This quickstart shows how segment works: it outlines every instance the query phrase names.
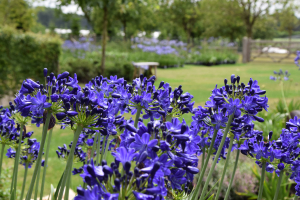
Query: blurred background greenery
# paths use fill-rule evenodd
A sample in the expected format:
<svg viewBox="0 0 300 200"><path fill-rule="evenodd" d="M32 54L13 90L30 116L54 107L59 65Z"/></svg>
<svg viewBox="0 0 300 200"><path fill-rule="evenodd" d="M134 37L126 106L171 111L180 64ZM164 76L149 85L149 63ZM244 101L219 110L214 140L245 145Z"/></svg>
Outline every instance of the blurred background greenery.
<svg viewBox="0 0 300 200"><path fill-rule="evenodd" d="M163 80L174 88L182 84L184 92L189 92L194 96L195 106L204 106L215 84L222 85L224 78L229 78L231 74L239 75L244 83L251 77L257 80L269 99L270 108L268 112L264 112L260 115L265 119L264 123L256 124L256 128L263 131L266 136L270 130L274 132L273 139L279 136L282 128L284 128L288 115L281 98L279 83L268 79L274 70L288 70L291 75L284 85L285 93L290 110L300 110L300 72L291 59L288 63L260 62L241 63L242 40L244 36L257 40L284 41L293 44L300 41L299 1L295 0L268 1L242 0L118 0L0 0L0 92L1 104L7 105L17 91L24 78L30 78L43 82L42 68L46 68L56 73L66 71L77 73L79 82L83 85L92 78L98 75L123 77L132 82L134 69L132 62L159 62L156 85ZM231 193L231 199L255 199L258 187L259 175L253 161L242 156ZM55 188L66 162L58 159L55 150L64 144L70 144L73 132L69 129L62 130L56 126L50 149L49 167L46 179L45 194L49 193L51 183ZM6 158L4 164L6 171L0 181L0 199L4 199L8 196L7 188L9 187L12 161ZM275 184L266 184L264 191L264 198L269 200L278 177L271 173L266 179ZM72 177L71 187L74 191L83 182L77 174ZM32 125L26 128L35 132L34 137L41 140L41 130ZM217 181L224 163L222 161L217 165L213 180ZM232 170L229 169L224 182L224 191L227 186ZM18 187L21 187L24 169L20 167ZM183 118L190 124L191 115L187 115ZM292 184L286 179L286 190ZM144 75L151 76L150 72L146 70ZM290 196L290 191L285 191L286 197ZM28 176L32 176L32 170L28 170ZM27 187L31 181L28 177Z"/></svg>

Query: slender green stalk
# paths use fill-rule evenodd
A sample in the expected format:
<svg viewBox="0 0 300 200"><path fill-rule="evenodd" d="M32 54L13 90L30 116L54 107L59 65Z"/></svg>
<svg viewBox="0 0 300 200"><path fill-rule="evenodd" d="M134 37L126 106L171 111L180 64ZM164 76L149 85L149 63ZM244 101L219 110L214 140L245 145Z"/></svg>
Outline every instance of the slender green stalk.
<svg viewBox="0 0 300 200"><path fill-rule="evenodd" d="M14 186L15 174L15 169L18 164L17 160L15 158L14 163L14 165L12 179L11 183L10 194L12 194Z"/></svg>
<svg viewBox="0 0 300 200"><path fill-rule="evenodd" d="M134 124L134 128L135 126L137 129L138 122L142 108L143 107L139 106L137 108L136 116Z"/></svg>
<svg viewBox="0 0 300 200"><path fill-rule="evenodd" d="M290 119L291 119L291 117L287 103L285 97L283 85L283 80L281 80L281 85L280 83L281 87L282 96L286 109L288 114Z"/></svg>
<svg viewBox="0 0 300 200"><path fill-rule="evenodd" d="M206 147L202 148L202 153L203 151L202 156L201 169L202 170L204 166L205 158L205 148Z"/></svg>
<svg viewBox="0 0 300 200"><path fill-rule="evenodd" d="M66 168L64 172L64 175L62 180L62 184L61 184L59 193L58 200L61 200L63 195L67 180L68 177L71 172L72 168L73 161L75 149L78 141L79 136L83 128L82 126L78 125L78 126L74 134L74 136L70 152L68 158ZM70 188L66 188L67 191Z"/></svg>
<svg viewBox="0 0 300 200"><path fill-rule="evenodd" d="M295 194L294 200L298 200L298 196L296 195Z"/></svg>
<svg viewBox="0 0 300 200"><path fill-rule="evenodd" d="M24 191L26 182L27 175L28 169L28 163L26 163L25 168L24 178L23 181L22 190L20 198L20 200L23 200Z"/></svg>
<svg viewBox="0 0 300 200"><path fill-rule="evenodd" d="M166 118L166 122L171 122L172 120L172 115L167 115Z"/></svg>
<svg viewBox="0 0 300 200"><path fill-rule="evenodd" d="M68 174L68 176L66 185L66 192L65 190L64 200L69 200L69 189L67 189L67 188L71 188L70 187L71 178L72 174Z"/></svg>
<svg viewBox="0 0 300 200"><path fill-rule="evenodd" d="M105 147L104 158L102 159L106 160L108 152L108 148L110 143L109 139L109 135L108 134L106 141L106 146ZM102 163L101 162L101 164L102 164Z"/></svg>
<svg viewBox="0 0 300 200"><path fill-rule="evenodd" d="M44 190L45 179L46 177L46 172L48 164L49 151L50 147L52 134L53 130L53 127L49 132L48 136L47 145L45 157L45 159L43 173L41 185L40 198L41 199L42 199Z"/></svg>
<svg viewBox="0 0 300 200"><path fill-rule="evenodd" d="M284 170L280 171L279 179L278 180L275 194L274 199L275 200L279 199L278 198L279 193L282 180L283 175L283 171Z"/></svg>
<svg viewBox="0 0 300 200"><path fill-rule="evenodd" d="M16 154L14 162L13 174L12 179L10 191L11 195L11 197L13 197L12 193L14 188L14 182L16 178L15 175L16 175L15 172L16 174L16 169L18 166L18 160L16 159L17 153L19 148L17 149L16 150ZM21 136L21 132L20 130L20 134Z"/></svg>
<svg viewBox="0 0 300 200"><path fill-rule="evenodd" d="M234 139L234 135L233 134L230 138L230 142L229 146L226 160L222 174L221 179L219 183L219 185L215 199L216 200L220 199L219 198L219 197L221 190L224 179L226 172L229 162L232 148Z"/></svg>
<svg viewBox="0 0 300 200"><path fill-rule="evenodd" d="M93 144L91 152L90 159L93 159L94 157L95 150L97 142L97 132L95 135Z"/></svg>
<svg viewBox="0 0 300 200"><path fill-rule="evenodd" d="M42 139L41 140L40 148L38 156L32 178L28 191L26 198L26 200L30 200L33 190L39 169L41 167L41 163L43 154L44 147L49 124L51 116L51 112L49 111L48 110L45 123L43 127Z"/></svg>
<svg viewBox="0 0 300 200"><path fill-rule="evenodd" d="M225 199L223 200L227 200L229 196L231 188L234 178L237 167L239 160L239 158L240 150L237 150L237 153L234 167L232 175L230 180L229 185L226 192Z"/></svg>
<svg viewBox="0 0 300 200"><path fill-rule="evenodd" d="M37 176L36 184L34 196L34 200L37 200L38 197L39 185L40 174L41 168L39 168Z"/></svg>
<svg viewBox="0 0 300 200"><path fill-rule="evenodd" d="M100 138L100 132L98 132L97 135L97 140L96 155L96 165L100 164L99 163L100 149L100 140L101 136Z"/></svg>
<svg viewBox="0 0 300 200"><path fill-rule="evenodd" d="M106 145L105 147L106 141L107 140L109 135L107 135L103 138L102 147L100 161L100 165L102 165L102 162L106 147L107 146L109 145Z"/></svg>
<svg viewBox="0 0 300 200"><path fill-rule="evenodd" d="M17 149L15 158L16 162L15 161L16 165L14 169L15 170L14 173L14 187L13 185L14 189L14 194L11 195L15 198L13 199L16 199L17 181L18 175L18 169L20 156L22 141L22 133L24 125L21 125L19 140L18 149Z"/></svg>
<svg viewBox="0 0 300 200"><path fill-rule="evenodd" d="M226 138L230 128L231 123L233 119L233 115L235 114L231 114L229 117L224 133L220 144L217 152L215 156L215 158L210 169L208 176L202 191L200 198L200 200L204 200L205 195L205 191L206 191L214 170L215 166L217 162L223 147ZM200 193L200 191L197 192ZM199 195L198 193L197 196Z"/></svg>
<svg viewBox="0 0 300 200"><path fill-rule="evenodd" d="M265 176L266 166L266 162L263 162L262 164L262 168L260 182L259 190L258 199L256 200L260 200L262 199L263 189L264 180Z"/></svg>
<svg viewBox="0 0 300 200"><path fill-rule="evenodd" d="M1 179L2 165L4 152L5 148L5 144L2 144L1 151L0 164L0 177Z"/></svg>
<svg viewBox="0 0 300 200"><path fill-rule="evenodd" d="M200 191L200 189L202 182L206 169L207 166L210 159L210 157L212 153L213 147L217 134L218 130L214 130L213 136L211 141L210 145L205 161L204 165L201 169L200 175L198 179L197 184L195 187L192 197L192 200L197 199L195 198L199 196L198 191Z"/></svg>

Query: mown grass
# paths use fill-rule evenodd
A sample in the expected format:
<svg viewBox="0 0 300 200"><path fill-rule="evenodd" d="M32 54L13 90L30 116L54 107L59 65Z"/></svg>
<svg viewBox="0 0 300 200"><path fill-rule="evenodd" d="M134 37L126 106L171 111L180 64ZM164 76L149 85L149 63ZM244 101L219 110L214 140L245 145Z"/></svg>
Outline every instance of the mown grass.
<svg viewBox="0 0 300 200"><path fill-rule="evenodd" d="M158 78L156 85L162 80L169 83L174 88L182 85L184 92L189 92L194 96L195 106L204 105L210 95L213 88L218 84L219 86L223 85L224 78L229 79L231 74L235 74L241 76L241 81L247 83L250 77L257 80L262 89L266 90L272 110L272 108L281 97L281 91L278 82L270 81L269 76L275 71L280 69L287 70L291 73L291 81L285 83L286 97L290 100L295 98L300 99L299 85L300 83L300 72L296 66L292 64L287 64L267 63L263 64L253 63L247 63L249 64L223 65L210 67L185 65L185 67L173 69L158 69L157 74ZM50 194L50 185L52 184L56 187L65 166L65 162L57 158L56 151L58 146L62 146L64 144L69 144L72 139L73 135L72 131L69 129L62 130L57 126L53 132L52 140L50 150L49 165L48 165L44 195ZM75 192L76 187L82 184L82 180L78 175L72 177L71 186ZM26 129L35 131L33 136L40 141L41 139L41 128L37 128L33 126L30 126ZM24 172L24 168L20 165L18 177L18 187L20 191ZM29 169L28 176L26 183L26 187L29 187L33 170L34 169ZM13 162L5 157L4 159L4 166L7 167L12 166ZM191 115L187 115L185 118L189 124L191 121ZM128 114L126 117L130 117Z"/></svg>

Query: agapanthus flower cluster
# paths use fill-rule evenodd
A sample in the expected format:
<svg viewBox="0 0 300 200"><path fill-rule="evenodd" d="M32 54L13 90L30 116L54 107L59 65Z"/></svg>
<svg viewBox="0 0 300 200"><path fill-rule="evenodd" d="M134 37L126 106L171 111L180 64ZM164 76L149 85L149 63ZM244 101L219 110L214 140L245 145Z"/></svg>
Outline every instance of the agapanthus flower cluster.
<svg viewBox="0 0 300 200"><path fill-rule="evenodd" d="M149 121L146 127L143 122L138 122L138 128L135 128L132 120L128 121L121 135L121 142L112 154L116 160L109 165L104 161L101 166L95 166L93 161L83 167L83 173L80 175L89 187L85 189L81 187L78 188L78 196L74 199L118 199L119 197L141 199L164 199L167 195L167 190L172 188L174 190L183 190L187 193L191 192L189 187L193 180L194 174L198 173L197 165L198 161L197 154L200 150L198 146L200 139L196 132L190 129L183 120L182 124L176 117L171 122Z"/></svg>
<svg viewBox="0 0 300 200"><path fill-rule="evenodd" d="M102 48L101 47L101 46L90 43L93 42L93 38L88 38L82 37L78 39L80 40L79 41L73 40L75 39L69 40L65 40L63 44L62 43L62 48L65 50L69 50L73 55L75 57L83 59L85 56L86 51L96 51Z"/></svg>
<svg viewBox="0 0 300 200"><path fill-rule="evenodd" d="M157 45L168 46L179 47L183 47L187 45L188 44L181 41L175 40L159 40L155 38L142 38L136 37L131 39L132 41L133 42L146 45Z"/></svg>
<svg viewBox="0 0 300 200"><path fill-rule="evenodd" d="M76 148L75 146L74 159L73 158L74 162L75 163L80 162L84 162L86 159L87 155L78 144L78 142ZM70 152L70 151L65 143L62 147L59 146L57 151L56 149L56 152L58 156L58 158L61 158L67 160L68 156ZM73 143L69 144L69 148L71 148L72 144Z"/></svg>
<svg viewBox="0 0 300 200"><path fill-rule="evenodd" d="M254 126L253 121L263 122L263 119L256 115L264 109L267 110L268 106L268 99L266 96L262 97L266 92L260 89L257 81L250 79L247 85L240 83L240 77L232 75L229 84L226 78L224 81L225 86L218 88L217 87L212 91L212 95L206 103L205 108L200 106L193 111L194 115L193 117L192 128L196 130L201 131L203 140L201 144L203 149L210 144L207 140L212 139L214 130L217 130L216 140L214 146L217 151L221 140L224 133L224 129L229 120L230 116L232 116L232 120L230 130L230 134L233 134L234 139L238 140L242 137L247 137L253 133L253 128ZM228 147L230 140L227 138L220 157L226 158L225 148ZM207 134L208 138L205 135Z"/></svg>
<svg viewBox="0 0 300 200"><path fill-rule="evenodd" d="M289 78L290 75L287 70L284 72L280 69L278 72L276 71L273 72L275 76L270 76L270 79L276 81L276 80L280 80L284 81L282 80L286 81L290 79Z"/></svg>
<svg viewBox="0 0 300 200"><path fill-rule="evenodd" d="M168 162L175 159L179 156L186 161L178 161L181 168L177 170L170 168L167 173L169 177L169 170L173 171L169 178L174 189L179 189L180 186L191 182L194 173L196 173L197 159L195 155L198 152L199 148L194 149L197 145L198 140L192 141L193 138L197 138L197 133L181 128L181 123L174 121L171 125L167 123L162 125L165 121L171 121L173 117L179 117L183 114L191 112L194 104L192 101L193 96L188 93L184 93L181 86L172 90L168 83L161 82L157 89L154 85L155 77L148 78L141 76L134 80L132 85L128 84L124 79L113 76L106 78L99 76L93 79L83 88L78 85L77 76L70 77L68 72L64 72L56 77L53 73L48 74L48 70L44 68L45 84L28 79L23 82L21 89L17 95L15 101L16 105L15 112L19 112L22 117L30 118L32 123L38 125L45 123L50 115L50 123L48 128L51 129L55 124L59 124L64 128L69 125L75 131L79 125L83 128L75 145L74 156L72 153L72 163L75 157L79 162L88 163L92 163L91 159L95 159L96 152L117 151L122 147L137 151L134 147L130 147L129 141L134 142L134 138L139 139L136 135L137 125L147 132L144 137L147 136L149 141L150 134L156 140L162 138L165 140L158 143L164 150L163 162ZM147 152L152 160L148 160L144 165L151 168L155 163L153 160L160 147L156 144L153 146L145 144L154 149L150 151L141 152L145 156ZM68 159L74 143L71 143L68 150L67 145L58 148L57 154L60 158ZM123 116L124 113L130 113L139 116L143 116L135 121L136 126L132 120L126 121ZM166 125L176 132L182 131L182 134L177 136L166 132ZM141 125L143 119L151 121L146 128ZM73 174L77 174L86 168L83 167L78 169L73 169ZM184 122L182 127L187 127ZM153 176L150 183L153 184ZM95 147L95 152L91 151ZM167 151L171 152L167 155ZM176 182L178 178L179 183Z"/></svg>
<svg viewBox="0 0 300 200"><path fill-rule="evenodd" d="M294 62L299 68L300 71L300 62L299 64L300 56L300 51L297 51L296 54L296 58L295 56Z"/></svg>
<svg viewBox="0 0 300 200"><path fill-rule="evenodd" d="M153 52L159 55L166 54L176 54L177 56L178 52L175 48L173 48L170 46L162 46L158 45L152 46L147 46L142 44L138 44L135 46L136 45L132 45L133 50L134 49L136 48L140 49L144 52Z"/></svg>
<svg viewBox="0 0 300 200"><path fill-rule="evenodd" d="M272 132L269 133L268 141L264 141L263 137L262 132L251 137L251 136L241 145L240 149L242 153L254 159L259 166L262 167L262 162L266 162L266 171L272 173L275 171L279 177L279 175L282 170L285 174L289 175L290 179L294 180L297 184L295 188L296 190L296 195L300 197L300 162L299 158L300 152L299 144L300 140L299 134L300 126L300 121L296 116L294 119L290 119L286 124L286 128L282 130L280 137L276 140L271 140L272 136Z"/></svg>
<svg viewBox="0 0 300 200"><path fill-rule="evenodd" d="M21 164L25 166L26 167L31 168L31 167L36 160L37 159L40 148L40 142L36 142L38 141L34 138L35 139L28 139L26 144L24 146L21 151L21 157L20 155L21 163Z"/></svg>

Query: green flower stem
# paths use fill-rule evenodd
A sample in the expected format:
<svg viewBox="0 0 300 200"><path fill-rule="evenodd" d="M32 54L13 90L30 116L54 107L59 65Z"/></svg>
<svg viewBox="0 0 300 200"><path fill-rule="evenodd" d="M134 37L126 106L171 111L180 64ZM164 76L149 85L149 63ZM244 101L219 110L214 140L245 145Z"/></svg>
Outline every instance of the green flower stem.
<svg viewBox="0 0 300 200"><path fill-rule="evenodd" d="M166 122L172 122L172 115L167 115L166 118Z"/></svg>
<svg viewBox="0 0 300 200"><path fill-rule="evenodd" d="M216 164L217 162L223 147L226 138L230 128L231 123L233 119L234 114L231 114L229 117L222 139L217 152L215 156L215 158L210 169L208 176L202 191L200 198L200 200L204 200L205 194L209 183ZM199 189L197 196L199 195L200 191Z"/></svg>
<svg viewBox="0 0 300 200"><path fill-rule="evenodd" d="M96 133L94 137L93 145L92 148L91 152L90 159L94 159L94 155L96 147L97 135L99 133Z"/></svg>
<svg viewBox="0 0 300 200"><path fill-rule="evenodd" d="M205 148L206 147L202 148L202 153L203 151L202 156L201 169L202 170L204 166L205 160Z"/></svg>
<svg viewBox="0 0 300 200"><path fill-rule="evenodd" d="M21 150L22 146L21 147L22 143L22 134L24 133L22 133L24 125L22 124L21 123L20 132L18 148L16 151L15 162L16 166L14 166L14 180L13 185L14 183L13 189L14 187L13 192L13 194L11 194L11 197L13 197L13 199L16 199L17 182L18 174L18 170L20 155Z"/></svg>
<svg viewBox="0 0 300 200"><path fill-rule="evenodd" d="M42 137L40 145L40 148L38 156L32 178L28 191L26 198L26 200L30 200L33 190L39 169L41 167L41 163L43 154L44 148L45 143L48 129L51 116L51 112L49 111L48 110L45 123L43 127Z"/></svg>
<svg viewBox="0 0 300 200"><path fill-rule="evenodd" d="M262 199L263 189L264 180L265 176L266 166L266 162L262 162L262 168L260 182L259 190L258 199L256 200L260 200Z"/></svg>
<svg viewBox="0 0 300 200"><path fill-rule="evenodd" d="M96 155L96 164L97 166L99 162L100 150L100 137L101 139L100 134L100 130L97 134L97 140Z"/></svg>
<svg viewBox="0 0 300 200"><path fill-rule="evenodd" d="M192 196L192 200L199 196L198 191L200 191L201 183L202 185L202 180L204 176L206 169L207 166L210 159L210 157L212 153L213 147L217 134L218 130L214 130L213 136L211 142L207 155L205 161L204 165L201 167L201 171L200 176L198 179L197 184L195 187L194 192Z"/></svg>
<svg viewBox="0 0 300 200"><path fill-rule="evenodd" d="M68 158L66 167L62 181L62 185L61 183L58 199L59 200L61 200L63 195L67 180L68 177L71 173L73 161L74 155L74 153L78 140L80 134L83 129L83 127L79 125L78 126L74 134L74 136L70 152ZM70 188L66 188L67 191Z"/></svg>
<svg viewBox="0 0 300 200"><path fill-rule="evenodd" d="M109 135L107 135L103 138L102 147L100 161L100 166L102 166L102 162L104 155L106 147L107 145L108 147L108 143L105 147L106 141L108 139Z"/></svg>
<svg viewBox="0 0 300 200"><path fill-rule="evenodd" d="M72 173L68 174L66 186L66 189L64 197L64 200L69 200L69 189L67 189L68 188L70 188L71 176L73 175L71 174Z"/></svg>
<svg viewBox="0 0 300 200"><path fill-rule="evenodd" d="M39 168L37 176L36 184L34 196L34 200L37 200L38 196L39 184L40 174L41 168Z"/></svg>
<svg viewBox="0 0 300 200"><path fill-rule="evenodd" d="M298 196L296 195L295 194L294 200L298 200Z"/></svg>
<svg viewBox="0 0 300 200"><path fill-rule="evenodd" d="M24 177L23 181L22 190L20 198L20 200L23 200L24 191L26 182L27 175L28 169L28 163L26 163Z"/></svg>
<svg viewBox="0 0 300 200"><path fill-rule="evenodd" d="M106 144L105 148L104 157L103 159L106 160L107 159L108 149L110 143L109 136L107 136ZM102 163L101 162L101 164L102 164Z"/></svg>
<svg viewBox="0 0 300 200"><path fill-rule="evenodd" d="M142 108L139 104L139 106L137 108L136 116L134 124L134 128L135 126L137 129L138 122Z"/></svg>
<svg viewBox="0 0 300 200"><path fill-rule="evenodd" d="M225 199L223 200L227 200L229 197L230 192L231 188L234 178L237 167L239 160L239 158L240 150L237 150L237 153L234 167L232 175L230 180L229 185L226 192Z"/></svg>
<svg viewBox="0 0 300 200"><path fill-rule="evenodd" d="M5 144L2 144L1 151L0 164L0 177L1 179L2 165L3 159L5 148Z"/></svg>
<svg viewBox="0 0 300 200"><path fill-rule="evenodd" d="M233 134L230 138L230 142L229 146L226 160L225 165L223 170L221 179L219 183L219 185L215 199L216 200L220 199L219 198L219 197L221 190L224 179L228 165L229 164L230 156L233 144L234 139L234 135Z"/></svg>
<svg viewBox="0 0 300 200"><path fill-rule="evenodd" d="M45 157L45 159L43 173L41 185L40 198L41 200L43 197L44 187L46 175L46 172L48 164L49 151L50 147L52 134L53 130L53 127L49 132L48 136L47 145Z"/></svg>
<svg viewBox="0 0 300 200"><path fill-rule="evenodd" d="M289 110L285 97L283 85L283 80L281 80L281 85L280 83L281 87L281 91L283 100L287 111L290 119L292 119L290 114Z"/></svg>
<svg viewBox="0 0 300 200"><path fill-rule="evenodd" d="M278 198L279 193L282 180L283 175L283 171L284 170L280 171L279 179L278 180L275 194L274 199L275 200L279 199Z"/></svg>
<svg viewBox="0 0 300 200"><path fill-rule="evenodd" d="M12 179L10 191L11 194L13 191L14 182L15 178L15 171L16 165L18 165L16 161L16 158L14 161L14 165Z"/></svg>

